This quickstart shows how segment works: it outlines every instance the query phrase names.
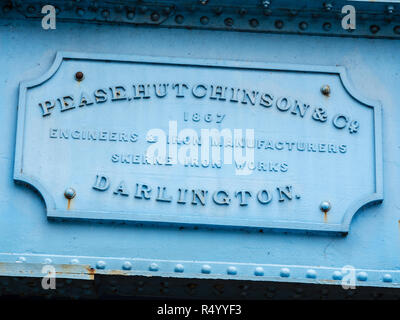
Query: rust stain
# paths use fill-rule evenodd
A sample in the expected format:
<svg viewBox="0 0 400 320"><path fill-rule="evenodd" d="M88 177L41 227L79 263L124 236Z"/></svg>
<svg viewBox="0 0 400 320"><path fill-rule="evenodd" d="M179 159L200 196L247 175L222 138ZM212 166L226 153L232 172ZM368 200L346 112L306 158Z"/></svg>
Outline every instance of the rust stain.
<svg viewBox="0 0 400 320"><path fill-rule="evenodd" d="M67 210L70 210L71 208L71 199L67 199L68 203L67 206Z"/></svg>
<svg viewBox="0 0 400 320"><path fill-rule="evenodd" d="M123 271L117 270L110 270L106 273L109 275L127 275L127 273Z"/></svg>
<svg viewBox="0 0 400 320"><path fill-rule="evenodd" d="M88 271L89 275L94 275L95 273L95 269L90 267L89 265L86 269Z"/></svg>
<svg viewBox="0 0 400 320"><path fill-rule="evenodd" d="M86 269L87 269L90 280L94 280L95 270L95 269L90 267L89 265Z"/></svg>
<svg viewBox="0 0 400 320"><path fill-rule="evenodd" d="M328 221L328 219L327 212L324 212L324 222L327 223Z"/></svg>

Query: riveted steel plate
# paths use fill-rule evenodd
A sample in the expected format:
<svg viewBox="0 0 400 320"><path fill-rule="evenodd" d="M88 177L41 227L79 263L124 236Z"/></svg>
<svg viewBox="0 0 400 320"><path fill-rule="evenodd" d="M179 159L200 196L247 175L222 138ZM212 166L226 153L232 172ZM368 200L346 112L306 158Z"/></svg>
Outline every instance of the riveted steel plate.
<svg viewBox="0 0 400 320"><path fill-rule="evenodd" d="M382 201L381 109L378 102L367 99L353 90L344 68L307 65L285 65L236 61L222 61L67 53L59 53L49 71L39 79L20 84L20 93L14 179L32 185L44 197L48 217L141 221L228 226L347 232L353 216L363 205Z"/></svg>

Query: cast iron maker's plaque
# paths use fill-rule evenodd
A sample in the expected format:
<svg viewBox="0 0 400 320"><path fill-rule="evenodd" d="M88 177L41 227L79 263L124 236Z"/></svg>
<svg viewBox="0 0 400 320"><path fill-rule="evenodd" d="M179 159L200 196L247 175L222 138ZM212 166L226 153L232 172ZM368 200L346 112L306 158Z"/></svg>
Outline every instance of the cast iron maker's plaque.
<svg viewBox="0 0 400 320"><path fill-rule="evenodd" d="M31 185L43 195L49 217L160 222L347 232L353 215L364 205L382 200L381 111L379 103L363 98L352 89L344 68L223 61L68 53L58 53L52 68L38 80L21 83L18 122L14 179Z"/></svg>

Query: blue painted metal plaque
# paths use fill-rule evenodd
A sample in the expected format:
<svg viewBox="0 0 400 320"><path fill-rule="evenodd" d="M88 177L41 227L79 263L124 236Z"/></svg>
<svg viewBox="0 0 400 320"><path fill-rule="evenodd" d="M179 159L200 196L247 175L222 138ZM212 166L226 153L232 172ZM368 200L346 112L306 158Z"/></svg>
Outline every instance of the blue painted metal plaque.
<svg viewBox="0 0 400 320"><path fill-rule="evenodd" d="M14 179L33 185L45 199L48 217L160 222L170 223L348 232L353 216L363 205L382 201L381 109L378 102L364 98L352 88L344 68L307 65L286 65L245 62L66 53L59 53L49 71L39 79L21 84L20 91Z"/></svg>

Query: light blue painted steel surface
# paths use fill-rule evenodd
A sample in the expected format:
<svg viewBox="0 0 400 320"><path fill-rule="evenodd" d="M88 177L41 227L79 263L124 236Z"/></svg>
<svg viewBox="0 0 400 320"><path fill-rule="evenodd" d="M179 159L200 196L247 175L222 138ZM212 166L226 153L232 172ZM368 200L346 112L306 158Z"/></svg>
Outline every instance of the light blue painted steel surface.
<svg viewBox="0 0 400 320"><path fill-rule="evenodd" d="M0 79L1 106L0 111L2 144L0 144L0 261L7 264L0 270L2 274L41 275L37 268L31 273L24 272L27 264L53 263L61 269L64 277L76 277L76 269L70 271L65 265L77 265L83 279L95 273L143 274L182 277L208 277L238 279L259 279L285 281L340 283L340 271L343 266L350 265L358 269L358 285L395 286L400 284L399 258L400 244L399 210L400 204L397 192L399 181L400 130L398 124L400 117L398 105L400 91L399 42L395 40L324 37L315 36L149 28L126 26L59 23L56 30L45 31L40 28L40 21L3 20L0 23L1 74ZM149 224L132 224L88 221L52 220L47 218L45 204L38 194L23 185L15 184L13 175L20 83L37 79L47 72L53 65L57 52L77 52L100 55L147 56L152 55L175 59L187 59L238 60L254 64L324 66L339 66L347 71L348 79L354 89L371 101L379 101L382 107L383 203L359 209L351 221L349 233L344 237L333 234L300 232L276 230L240 229ZM355 160L351 167L356 171L361 164Z"/></svg>
<svg viewBox="0 0 400 320"><path fill-rule="evenodd" d="M49 217L166 222L228 226L286 228L291 229L347 232L353 215L361 206L382 201L381 108L379 102L363 98L351 88L344 68L319 66L277 65L243 62L69 53L58 53L53 65L45 75L36 80L22 83L20 87L18 125L14 174L14 179L27 183L39 191L45 201ZM85 79L77 81L72 77L76 70L84 70ZM333 91L330 98L321 93L322 83ZM212 150L213 140L218 142L218 150ZM326 199L328 204L324 210L319 206ZM359 163L357 170L353 169L353 162ZM211 144L204 150L207 138ZM188 143L173 142L187 139ZM311 93L304 97L304 89ZM215 93L220 85L220 94ZM156 150L154 157L151 148Z"/></svg>

